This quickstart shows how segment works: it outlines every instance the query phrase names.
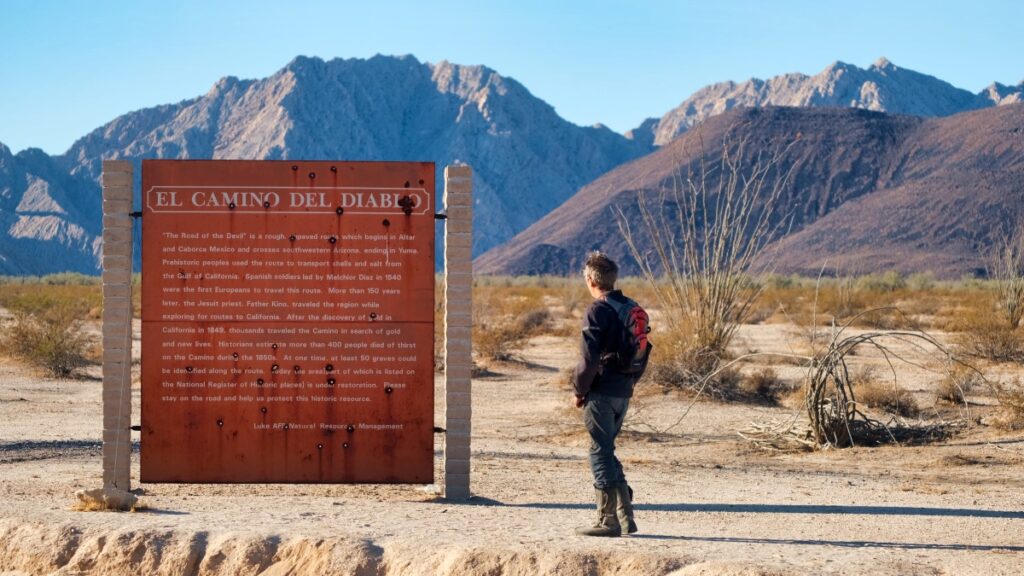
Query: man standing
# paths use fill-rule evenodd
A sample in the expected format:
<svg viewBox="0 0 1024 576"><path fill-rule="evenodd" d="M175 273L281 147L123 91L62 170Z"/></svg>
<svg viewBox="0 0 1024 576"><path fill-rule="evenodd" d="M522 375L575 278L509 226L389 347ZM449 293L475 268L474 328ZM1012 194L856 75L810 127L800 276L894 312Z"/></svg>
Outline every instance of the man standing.
<svg viewBox="0 0 1024 576"><path fill-rule="evenodd" d="M599 252L593 252L588 255L584 269L584 278L594 301L587 309L583 322L581 357L574 373L574 406L583 408L584 424L592 439L589 458L594 481L598 513L597 523L593 526L577 528L577 533L589 536L620 536L623 531L630 534L638 531L633 516L631 489L626 482L621 463L615 455L615 440L623 424L635 383L643 373L650 346L646 339L647 315L636 303L614 288L618 272L618 265L606 255ZM639 347L633 332L642 333Z"/></svg>

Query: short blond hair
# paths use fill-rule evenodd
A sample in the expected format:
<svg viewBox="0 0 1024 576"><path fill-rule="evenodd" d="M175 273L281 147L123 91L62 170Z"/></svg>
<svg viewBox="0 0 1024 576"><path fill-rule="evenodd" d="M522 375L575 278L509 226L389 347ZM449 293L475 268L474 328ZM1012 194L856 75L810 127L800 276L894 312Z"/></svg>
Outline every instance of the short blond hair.
<svg viewBox="0 0 1024 576"><path fill-rule="evenodd" d="M605 254L599 251L593 251L588 254L583 270L585 279L599 288L603 291L608 291L613 290L617 277L619 269L618 265L609 257Z"/></svg>

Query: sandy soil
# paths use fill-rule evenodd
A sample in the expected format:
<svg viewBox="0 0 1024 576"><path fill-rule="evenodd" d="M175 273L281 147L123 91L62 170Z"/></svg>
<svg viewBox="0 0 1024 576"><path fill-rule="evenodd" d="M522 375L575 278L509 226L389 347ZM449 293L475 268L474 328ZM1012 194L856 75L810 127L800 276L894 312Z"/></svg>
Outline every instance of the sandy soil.
<svg viewBox="0 0 1024 576"><path fill-rule="evenodd" d="M677 421L692 399L662 392L649 385L640 389L618 451L635 491L640 534L615 540L576 537L573 527L591 522L594 516L584 432L560 380L576 354L572 338L548 336L534 339L521 354L523 362L491 368L495 374L474 380L473 501L462 503L443 501L421 486L227 485L139 485L148 509L136 513L72 512L73 490L100 487L101 386L97 376L65 381L42 378L6 359L0 364L0 573L115 574L707 574L1023 574L1024 565L1024 438L976 424L943 443L919 447L860 448L802 453L764 453L736 434L752 422L796 415L797 407L729 404L700 399L670 433L654 433ZM743 328L738 351L790 351L795 340L791 327L761 324ZM914 391L921 405L947 417L957 411L934 403L935 375L911 367L901 371L901 384ZM800 378L800 367L774 366L786 378ZM979 397L971 419L977 419L991 400ZM882 365L883 359L866 354L857 361Z"/></svg>

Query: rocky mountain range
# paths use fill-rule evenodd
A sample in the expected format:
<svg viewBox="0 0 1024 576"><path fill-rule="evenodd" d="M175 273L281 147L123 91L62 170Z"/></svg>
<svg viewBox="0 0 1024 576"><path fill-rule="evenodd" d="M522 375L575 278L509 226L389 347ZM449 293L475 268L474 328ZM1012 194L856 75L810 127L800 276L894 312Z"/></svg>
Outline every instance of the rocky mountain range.
<svg viewBox="0 0 1024 576"><path fill-rule="evenodd" d="M495 274L565 274L577 271L587 250L599 248L619 259L628 275L640 272L619 231L616 214L621 213L637 234L637 243L651 262L655 262L650 230L643 225L638 202L641 196L656 213L666 215L668 231L679 227L679 207L671 195L686 178L708 177L708 190L716 190L722 174L704 166L718 167L724 147L734 148L739 142L755 143L753 150L784 149L765 187L769 188L785 173L789 179L774 215L787 233L768 246L768 265L777 272L815 275L825 266L827 273L856 274L887 270L907 272L931 271L944 278L983 274L990 248L998 236L1013 231L1024 216L1024 102L935 118L887 114L858 109L769 107L736 109L709 119L652 154L618 168L589 184L564 204L507 243L480 256L475 263L476 272Z"/></svg>
<svg viewBox="0 0 1024 576"><path fill-rule="evenodd" d="M400 160L437 162L439 192L443 166L461 161L474 167L475 225L474 249L477 254L506 240L560 204L583 185L621 163L649 152L650 148L601 126L581 127L568 122L519 83L485 67L421 63L413 57L381 57L330 61L300 56L272 76L259 80L221 79L202 97L124 114L80 139L63 155L51 158L34 149L12 156L5 147L0 162L0 274L35 274L67 270L96 273L99 265L99 181L103 159L179 158ZM44 252L27 248L46 245Z"/></svg>
<svg viewBox="0 0 1024 576"><path fill-rule="evenodd" d="M14 154L0 144L0 274L40 274L70 270L93 274L99 271L101 234L99 178L103 159L184 158L394 160L435 161L440 172L446 164L464 162L473 166L476 199L474 254L480 254L507 241L568 200L580 188L610 170L651 153L707 119L737 107L774 105L852 107L925 117L945 115L1020 101L1024 96L1024 82L1013 87L996 83L975 95L931 77L900 68L883 59L865 70L838 62L816 76L792 74L764 80L716 84L700 90L663 117L650 120L624 136L601 126L581 127L568 122L519 83L485 67L422 63L413 57L381 57L328 61L300 56L272 76L258 80L221 79L204 95L180 102L129 112L79 139L65 154L51 157L34 148Z"/></svg>
<svg viewBox="0 0 1024 576"><path fill-rule="evenodd" d="M965 111L1021 101L1024 96L1024 81L1014 87L994 83L976 95L936 78L897 66L883 57L866 69L837 61L813 77L797 73L786 74L763 80L753 78L743 82L721 82L702 88L660 118L653 118L626 134L637 141L661 146L710 117L738 107L789 106L798 107L851 107L883 112L929 117L947 116Z"/></svg>

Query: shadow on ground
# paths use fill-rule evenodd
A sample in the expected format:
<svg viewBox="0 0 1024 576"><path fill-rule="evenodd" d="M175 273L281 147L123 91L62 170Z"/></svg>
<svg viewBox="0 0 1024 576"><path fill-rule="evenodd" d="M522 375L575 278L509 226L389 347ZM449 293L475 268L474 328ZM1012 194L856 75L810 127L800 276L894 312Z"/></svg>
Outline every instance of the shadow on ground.
<svg viewBox="0 0 1024 576"><path fill-rule="evenodd" d="M1024 511L1014 511L979 509L894 506L868 506L808 505L696 503L658 504L644 504L638 503L633 506L640 511L680 512L729 513L802 514L845 515L880 515L994 518L1009 519L1024 519ZM475 497L464 503L468 505L501 506L546 509L573 509L588 510L594 507L591 503L535 503L507 504L491 499Z"/></svg>
<svg viewBox="0 0 1024 576"><path fill-rule="evenodd" d="M883 548L917 550L981 551L991 551L1024 552L1024 546L1004 545L943 544L933 543L895 542L866 541L856 540L845 541L810 539L783 539L761 538L681 536L636 534L630 538L703 542L779 545L797 545L866 548Z"/></svg>

